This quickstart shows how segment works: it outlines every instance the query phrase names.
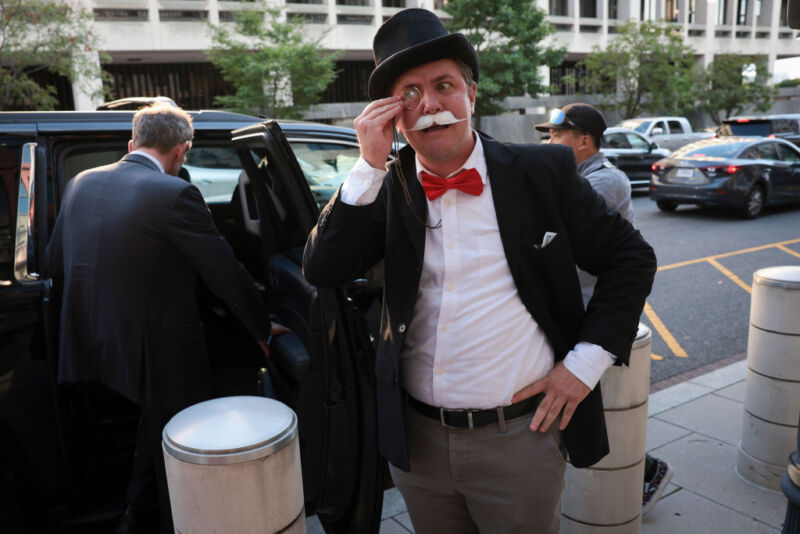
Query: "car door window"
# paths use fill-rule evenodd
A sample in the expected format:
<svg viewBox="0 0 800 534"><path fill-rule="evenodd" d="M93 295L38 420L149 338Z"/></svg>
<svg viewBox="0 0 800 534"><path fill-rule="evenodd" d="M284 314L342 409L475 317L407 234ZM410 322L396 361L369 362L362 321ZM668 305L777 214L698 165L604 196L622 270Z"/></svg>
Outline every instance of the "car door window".
<svg viewBox="0 0 800 534"><path fill-rule="evenodd" d="M14 235L16 223L17 195L19 186L20 166L23 142L8 140L1 140L0 145L0 284L10 284L13 277Z"/></svg>
<svg viewBox="0 0 800 534"><path fill-rule="evenodd" d="M602 148L617 149L626 149L631 148L626 138L623 134L619 133L611 133L603 136L602 143Z"/></svg>
<svg viewBox="0 0 800 534"><path fill-rule="evenodd" d="M780 159L777 152L777 148L776 143L764 143L752 148L758 152L760 159L771 160L775 161Z"/></svg>
<svg viewBox="0 0 800 534"><path fill-rule="evenodd" d="M289 140L291 146L313 194L316 201L320 208L324 207L347 176L359 157L360 151L357 145L330 142Z"/></svg>
<svg viewBox="0 0 800 534"><path fill-rule="evenodd" d="M673 120L669 120L671 121L668 121L669 128L669 132L672 134L680 134L685 133L684 130L683 126L679 121Z"/></svg>
<svg viewBox="0 0 800 534"><path fill-rule="evenodd" d="M793 163L800 162L800 152L792 147L784 145L778 145L778 151L780 156L782 160Z"/></svg>
<svg viewBox="0 0 800 534"><path fill-rule="evenodd" d="M654 126L652 135L664 135L668 133L668 130L664 121L658 121ZM660 129L661 131L660 133L656 133L656 129Z"/></svg>
<svg viewBox="0 0 800 534"><path fill-rule="evenodd" d="M629 144L631 148L636 149L649 150L649 143L645 139L638 135L631 133L626 133L625 135Z"/></svg>

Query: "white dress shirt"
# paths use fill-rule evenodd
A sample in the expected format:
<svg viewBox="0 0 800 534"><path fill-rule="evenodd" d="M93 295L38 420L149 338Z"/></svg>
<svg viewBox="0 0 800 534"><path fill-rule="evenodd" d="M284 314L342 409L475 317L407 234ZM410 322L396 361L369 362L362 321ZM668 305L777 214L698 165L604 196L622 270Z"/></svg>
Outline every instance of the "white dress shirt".
<svg viewBox="0 0 800 534"><path fill-rule="evenodd" d="M509 405L514 393L546 375L553 367L553 351L545 335L520 299L507 262L500 235L481 139L476 135L475 147L462 169L476 168L484 184L482 195L474 196L452 188L434 201L428 200L428 216L422 273L414 311L401 356L403 388L413 397L431 405L453 409L482 409ZM565 367L592 389L603 373L614 362L614 357L597 345L581 342L564 358ZM386 171L373 168L360 158L341 188L340 200L350 205L366 205L376 200ZM425 168L417 157L416 161L417 177Z"/></svg>

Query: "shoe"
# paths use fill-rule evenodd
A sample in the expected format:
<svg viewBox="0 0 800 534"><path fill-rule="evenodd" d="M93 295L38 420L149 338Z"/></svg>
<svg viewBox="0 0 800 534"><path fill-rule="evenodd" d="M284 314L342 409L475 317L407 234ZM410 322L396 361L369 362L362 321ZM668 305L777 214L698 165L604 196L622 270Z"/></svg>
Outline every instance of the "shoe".
<svg viewBox="0 0 800 534"><path fill-rule="evenodd" d="M655 505L672 478L673 471L669 464L658 458L656 472L652 479L644 482L642 509L642 515L648 513Z"/></svg>

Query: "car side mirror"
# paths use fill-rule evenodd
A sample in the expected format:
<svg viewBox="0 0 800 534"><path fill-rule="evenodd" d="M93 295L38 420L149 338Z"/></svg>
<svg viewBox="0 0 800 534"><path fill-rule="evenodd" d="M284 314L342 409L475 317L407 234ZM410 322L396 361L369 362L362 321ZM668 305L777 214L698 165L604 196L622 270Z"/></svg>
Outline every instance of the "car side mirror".
<svg viewBox="0 0 800 534"><path fill-rule="evenodd" d="M651 135L662 135L664 134L664 130L662 128L658 127L652 129Z"/></svg>
<svg viewBox="0 0 800 534"><path fill-rule="evenodd" d="M650 142L649 145L649 152L651 152L659 148L657 143L653 142Z"/></svg>

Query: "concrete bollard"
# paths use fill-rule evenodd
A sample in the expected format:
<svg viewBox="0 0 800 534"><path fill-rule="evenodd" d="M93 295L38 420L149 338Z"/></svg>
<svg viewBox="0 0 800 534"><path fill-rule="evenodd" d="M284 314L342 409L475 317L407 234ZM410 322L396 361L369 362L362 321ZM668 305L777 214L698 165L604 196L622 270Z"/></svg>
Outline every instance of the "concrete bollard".
<svg viewBox="0 0 800 534"><path fill-rule="evenodd" d="M741 441L739 445L736 471L744 479L764 488L780 491L781 476L786 472L786 457L795 449L800 407L800 267L792 266L763 268L754 274L747 353L747 370L745 387L744 422Z"/></svg>
<svg viewBox="0 0 800 534"><path fill-rule="evenodd" d="M215 399L194 405L175 415L164 428L162 441L175 532L183 534L218 532L243 534L260 533L304 534L306 530L296 415L289 407L277 401L261 397L240 396Z"/></svg>
<svg viewBox="0 0 800 534"><path fill-rule="evenodd" d="M651 333L647 326L640 324L636 338L633 344L629 367L615 366L606 371L601 380L606 420L610 444L610 453L598 463L586 469L578 469L568 465L565 477L565 488L562 498L562 518L560 526L560 534L586 534L593 533L616 534L635 534L641 531L642 497L646 448L647 406L650 385Z"/></svg>

